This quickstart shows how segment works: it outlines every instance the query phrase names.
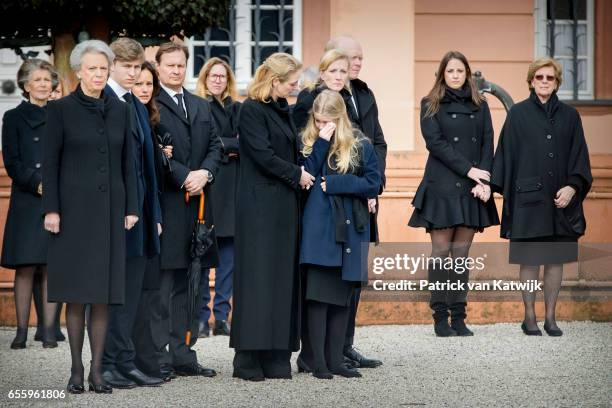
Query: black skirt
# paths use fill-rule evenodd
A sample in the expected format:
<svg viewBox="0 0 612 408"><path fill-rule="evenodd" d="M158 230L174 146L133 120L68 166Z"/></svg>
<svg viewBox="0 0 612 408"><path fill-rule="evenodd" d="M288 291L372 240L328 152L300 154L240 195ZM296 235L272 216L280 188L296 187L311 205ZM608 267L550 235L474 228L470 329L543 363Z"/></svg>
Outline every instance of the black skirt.
<svg viewBox="0 0 612 408"><path fill-rule="evenodd" d="M564 236L551 236L523 239L510 239L509 262L511 264L532 265L563 264L577 261L578 255L578 249L577 238Z"/></svg>
<svg viewBox="0 0 612 408"><path fill-rule="evenodd" d="M441 229L462 226L469 227L481 232L487 227L499 224L499 219L493 197L485 203L469 194L454 195L444 194L432 188L424 180L419 186L412 202L414 209L413 213L408 223L409 227L424 227L428 233L434 229Z"/></svg>
<svg viewBox="0 0 612 408"><path fill-rule="evenodd" d="M348 306L352 297L356 282L347 281L343 280L341 267L330 267L308 264L306 268L307 281L306 288L306 299L340 306Z"/></svg>

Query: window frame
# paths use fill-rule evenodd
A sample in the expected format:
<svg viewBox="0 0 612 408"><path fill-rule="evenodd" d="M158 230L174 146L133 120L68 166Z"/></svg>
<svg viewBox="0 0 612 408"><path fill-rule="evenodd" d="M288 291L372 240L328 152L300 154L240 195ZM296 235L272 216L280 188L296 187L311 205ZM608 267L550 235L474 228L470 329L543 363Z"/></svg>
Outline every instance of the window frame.
<svg viewBox="0 0 612 408"><path fill-rule="evenodd" d="M252 37L252 19L251 12L257 7L253 0L236 0L236 37L235 42L236 68L235 73L238 91L243 94L254 73L251 69L252 63L252 47L256 44ZM292 41L284 41L285 46L292 48L292 55L301 61L302 56L302 18L303 0L293 0L293 5L287 5L292 12ZM194 40L193 36L184 41L189 50L190 57L187 63L187 74L184 86L188 89L195 90L197 83L197 74L193 72L195 57L195 47L206 46L206 40ZM229 41L209 41L208 44L214 46L230 46ZM260 46L271 46L278 45L278 41L259 41ZM278 5L260 5L260 10L271 10L278 9Z"/></svg>
<svg viewBox="0 0 612 408"><path fill-rule="evenodd" d="M595 55L595 0L586 0L586 61L587 65L586 72L586 90L578 90L578 100L594 100L595 94L595 85L594 81L595 75L595 63L594 59ZM535 58L545 57L549 56L547 48L548 34L547 5L547 0L536 0L535 4L534 15L535 28L534 43ZM558 95L561 100L573 100L573 90L559 90ZM572 20L563 20L559 19L558 22L562 22L563 24L572 23Z"/></svg>

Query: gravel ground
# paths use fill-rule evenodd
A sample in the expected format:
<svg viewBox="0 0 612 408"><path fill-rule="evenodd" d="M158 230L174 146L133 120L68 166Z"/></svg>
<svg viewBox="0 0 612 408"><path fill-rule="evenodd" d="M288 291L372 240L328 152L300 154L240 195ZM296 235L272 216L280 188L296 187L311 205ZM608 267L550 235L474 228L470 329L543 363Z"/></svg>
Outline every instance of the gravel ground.
<svg viewBox="0 0 612 408"><path fill-rule="evenodd" d="M214 378L179 378L159 388L117 390L111 395L98 395L88 392L79 396L69 396L62 401L8 400L8 391L19 389L64 389L69 375L70 360L68 344L64 341L57 349L43 350L40 343L29 342L26 350L10 351L9 346L14 334L14 329L0 327L0 407L18 406L157 407L173 406L272 407L307 406L354 407L361 406L376 407L399 406L460 407L465 406L612 407L612 323L563 322L560 327L566 332L562 338L524 336L517 323L473 326L475 336L471 338L436 338L430 325L360 327L356 336L360 348L366 355L381 358L385 365L376 369L362 369L363 379L348 379L318 380L307 374L294 374L293 380L269 380L259 383L250 383L232 378L232 350L228 348L228 337L213 337L198 341L196 347L201 363L217 370L219 374ZM86 345L84 361L89 361L89 351Z"/></svg>

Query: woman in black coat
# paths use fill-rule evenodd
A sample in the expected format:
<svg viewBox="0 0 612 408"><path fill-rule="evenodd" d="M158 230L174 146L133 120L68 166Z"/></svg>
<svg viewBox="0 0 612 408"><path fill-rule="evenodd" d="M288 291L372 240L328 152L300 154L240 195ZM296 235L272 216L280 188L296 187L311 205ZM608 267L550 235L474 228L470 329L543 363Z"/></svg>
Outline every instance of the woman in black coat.
<svg viewBox="0 0 612 408"><path fill-rule="evenodd" d="M107 323L107 304L123 304L125 293L126 229L131 229L138 220L135 176L130 141L132 125L129 107L115 98L102 94L114 56L107 44L97 40L79 43L71 53L70 62L81 82L75 91L69 96L49 104L46 134L43 147L43 179L44 185L43 206L45 229L53 234L49 242L48 265L49 273L48 284L49 300L67 302L66 319L72 359L71 376L67 388L70 393L83 393L84 370L81 353L84 338L85 304L91 304L91 319L90 338L92 361L88 380L90 390L108 394L113 390L102 378L101 359L104 348Z"/></svg>
<svg viewBox="0 0 612 408"><path fill-rule="evenodd" d="M450 256L454 261L467 257L476 231L482 232L484 228L499 224L496 208L488 185L493 156L493 131L490 113L487 103L479 93L473 80L468 62L464 55L456 51L449 51L441 60L433 88L421 103L421 129L429 154L423 179L418 188L412 203L414 210L409 222L410 227L423 227L430 234L432 243L432 258L446 259ZM430 301L434 319L434 329L437 336L470 336L474 334L465 325L467 299L467 290L432 290ZM469 278L469 271L448 270L442 265L446 262L435 262L428 266L428 282L445 283L449 280L466 284ZM447 322L450 309L451 325Z"/></svg>
<svg viewBox="0 0 612 408"><path fill-rule="evenodd" d="M561 64L550 58L543 58L535 61L529 67L527 81L531 93L529 98L513 106L509 112L500 136L494 161L491 185L504 196L501 230L501 238L510 239L510 264L520 264L520 279L524 282L538 279L540 265L544 265L545 331L551 336L561 336L562 332L557 326L555 316L556 302L561 285L564 263L577 261L577 239L585 233L586 225L582 204L592 184L592 178L588 151L579 114L574 108L560 101L556 94L562 80ZM523 291L525 315L521 328L526 335L541 335L535 313L535 292Z"/></svg>
<svg viewBox="0 0 612 408"><path fill-rule="evenodd" d="M210 102L212 115L221 141L223 152L215 183L211 187L211 197L219 255L219 263L215 270L214 322L213 335L230 335L228 319L231 308L232 284L234 264L234 242L236 199L238 184L239 154L238 124L240 103L235 101L237 94L235 77L228 63L216 56L208 60L199 73L196 94ZM209 269L201 280L202 300L202 308L200 312L199 336L205 337L209 335L209 320L211 312L208 305L210 301Z"/></svg>
<svg viewBox="0 0 612 408"><path fill-rule="evenodd" d="M299 190L312 185L313 177L298 165L298 148L297 133L292 123L286 97L296 89L301 65L293 56L283 53L274 53L258 69L248 89L249 98L242 105L239 124L240 142L240 176L237 201L235 241L236 247L236 261L234 275L234 308L230 344L235 350L233 375L246 380L259 381L269 378L291 378L290 355L299 348L299 287L298 283Z"/></svg>
<svg viewBox="0 0 612 408"><path fill-rule="evenodd" d="M41 272L43 285L42 296L43 313L38 315L39 322L44 317L44 327L42 335L43 348L57 347L55 335L55 317L57 304L47 302L46 273L48 235L43 228L42 207L42 177L41 173L42 151L41 143L44 137L46 117L46 105L52 90L53 66L47 62L39 59L29 59L22 64L18 72L17 81L27 101L23 101L19 106L6 112L3 118L2 141L2 153L7 173L12 180L11 194L4 234L1 261L1 265L6 268L15 269L14 293L17 318L17 333L11 345L11 349L22 349L26 347L27 334L35 273Z"/></svg>

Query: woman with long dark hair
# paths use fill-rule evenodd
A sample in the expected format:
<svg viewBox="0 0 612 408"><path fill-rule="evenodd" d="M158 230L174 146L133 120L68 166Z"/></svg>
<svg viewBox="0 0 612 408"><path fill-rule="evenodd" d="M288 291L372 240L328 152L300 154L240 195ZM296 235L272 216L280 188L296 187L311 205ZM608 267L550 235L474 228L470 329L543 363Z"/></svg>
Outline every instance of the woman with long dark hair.
<svg viewBox="0 0 612 408"><path fill-rule="evenodd" d="M423 179L418 188L412 203L414 210L408 226L425 228L430 235L432 244L432 259L452 257L454 266L458 259L467 257L476 231L482 232L484 228L500 223L488 183L493 159L493 131L489 107L484 97L480 95L472 78L469 63L464 55L456 51L450 51L444 55L437 70L434 85L429 93L421 102L420 124L429 154ZM434 329L437 336L470 336L474 333L465 325L467 298L467 290L432 290L430 301L434 319ZM446 262L432 262L428 267L428 279L430 283L467 282L469 278L469 271L445 269ZM448 320L450 310L451 320L450 326Z"/></svg>

